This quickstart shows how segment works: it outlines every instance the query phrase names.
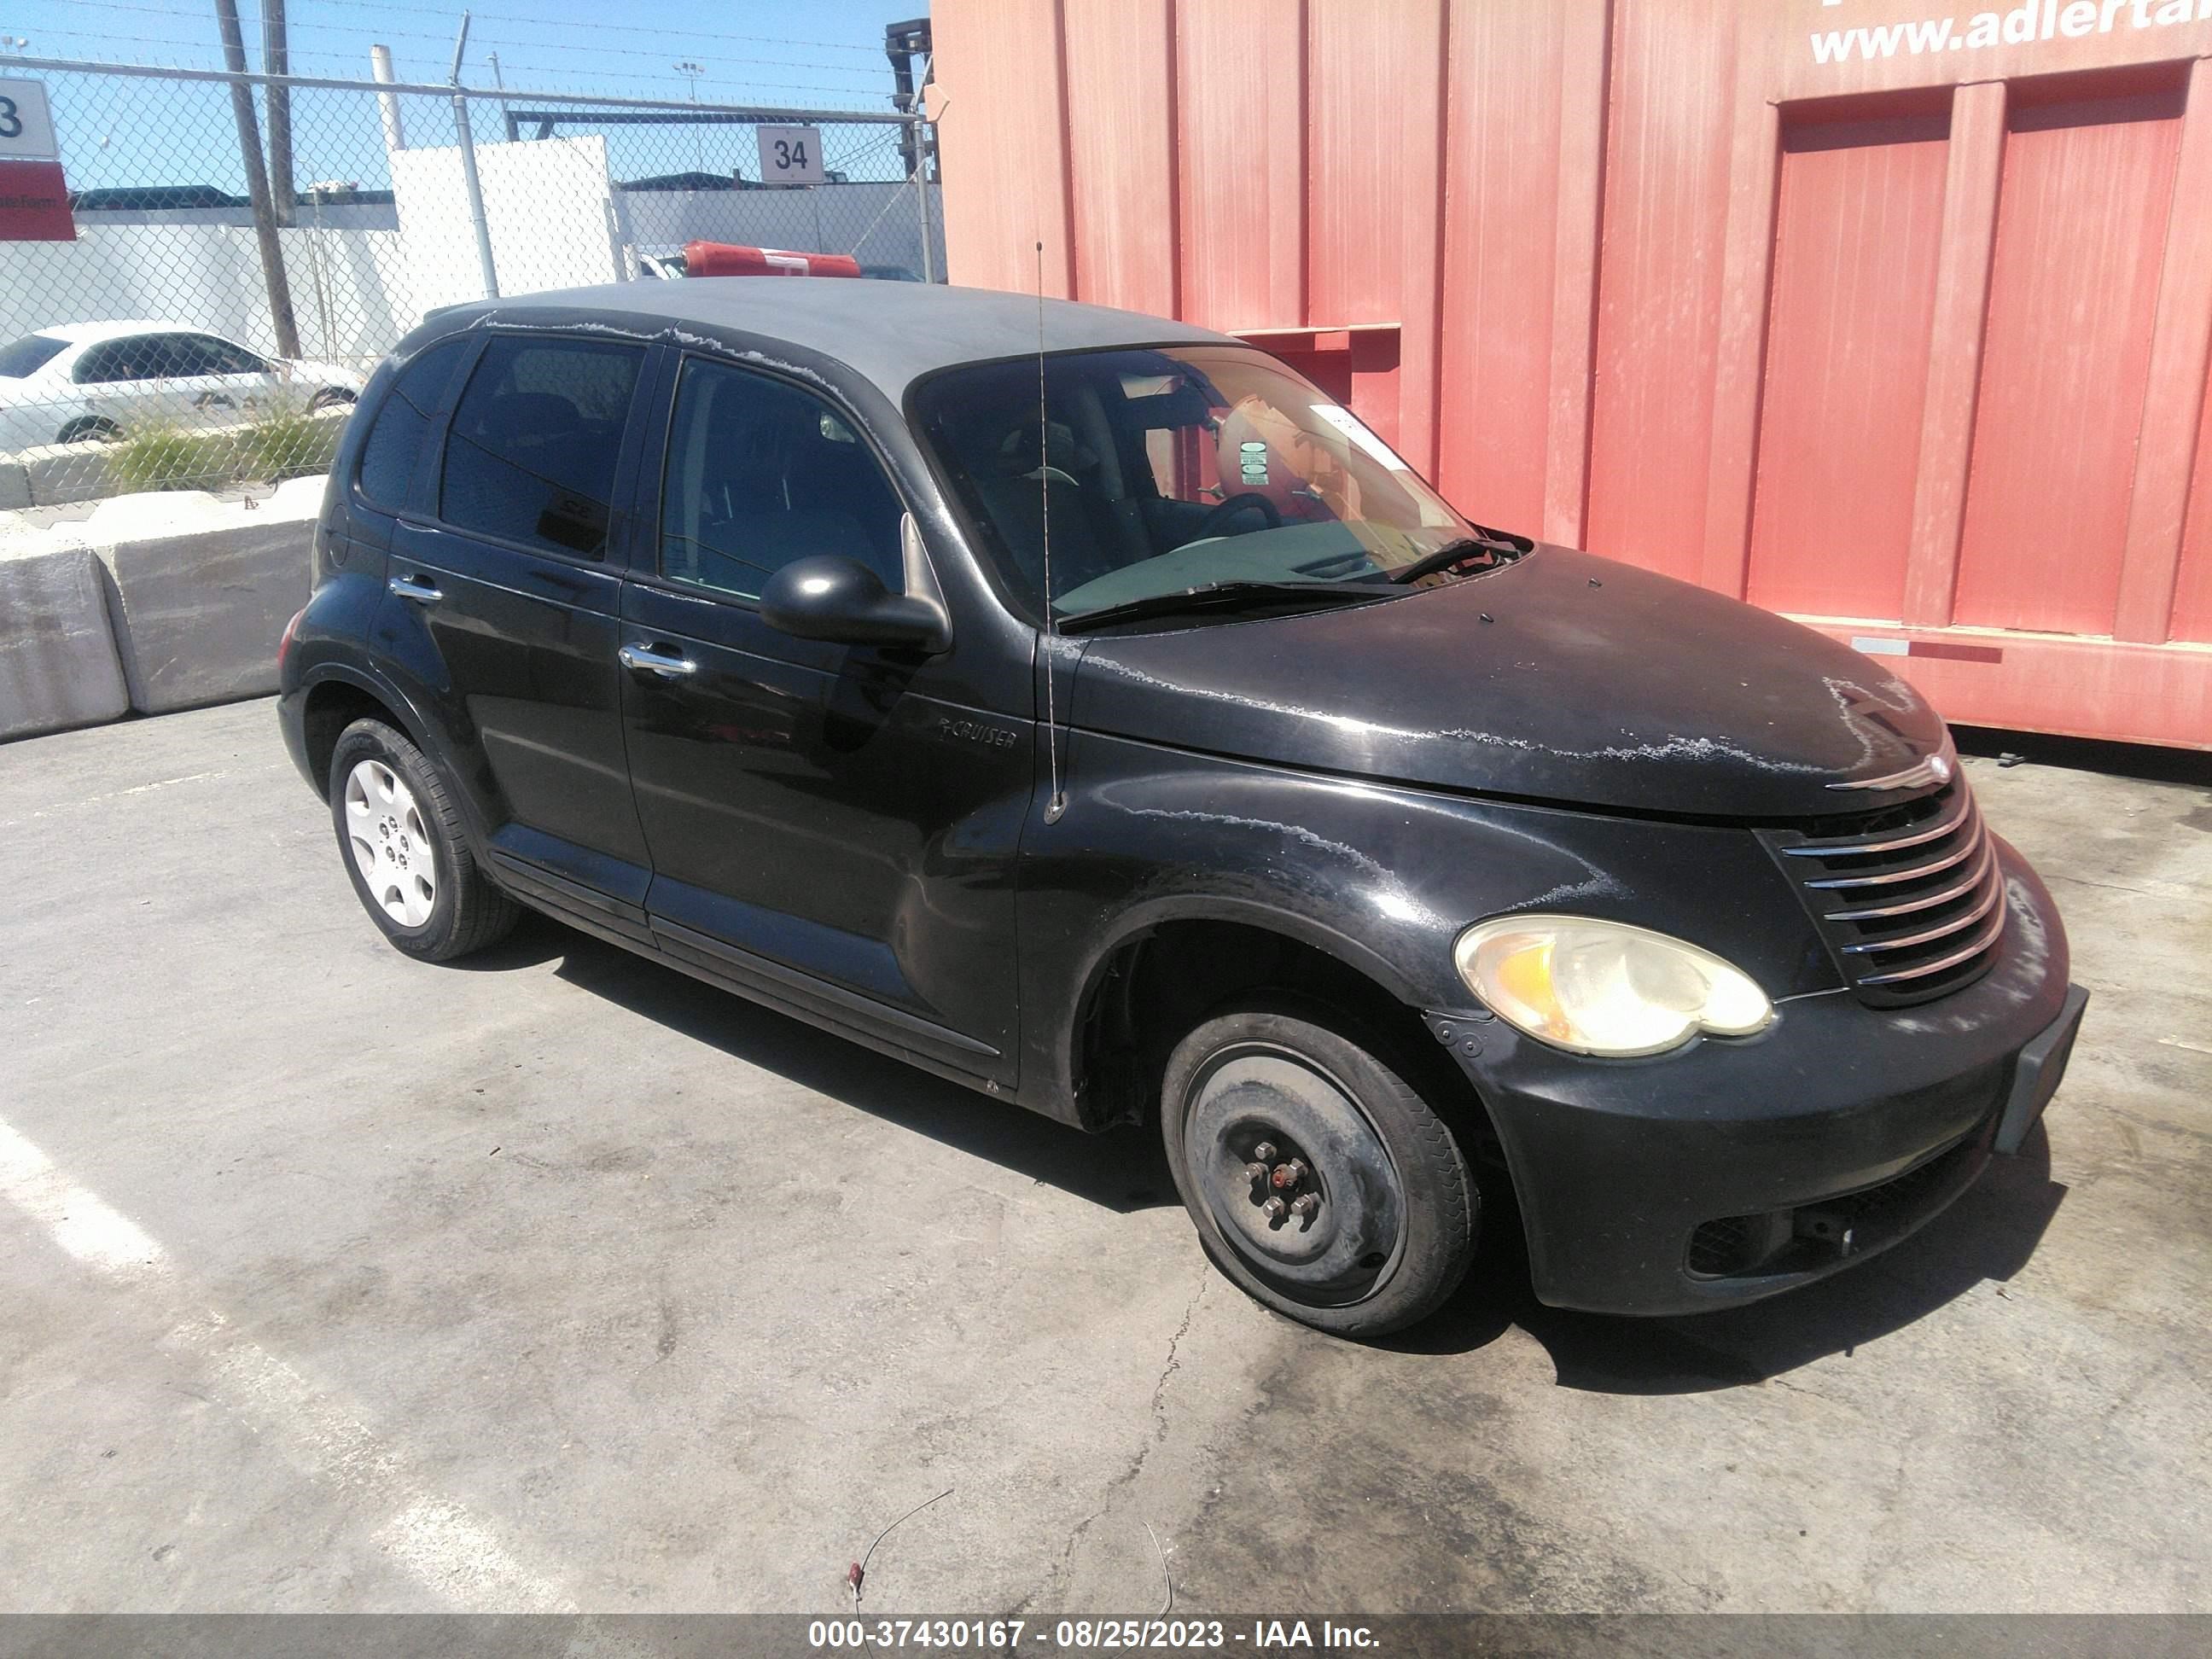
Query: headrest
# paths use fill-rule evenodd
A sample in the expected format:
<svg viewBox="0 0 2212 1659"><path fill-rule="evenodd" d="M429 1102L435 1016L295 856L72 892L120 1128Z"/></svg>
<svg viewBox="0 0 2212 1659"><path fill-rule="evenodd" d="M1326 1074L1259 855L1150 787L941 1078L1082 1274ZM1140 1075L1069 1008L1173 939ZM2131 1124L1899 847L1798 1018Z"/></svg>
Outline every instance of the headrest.
<svg viewBox="0 0 2212 1659"><path fill-rule="evenodd" d="M1021 422L1000 442L997 457L999 470L1005 476L1021 477L1034 473L1040 466L1039 422L1032 416ZM1045 429L1042 465L1066 474L1089 471L1097 465L1097 455L1078 442L1070 426L1057 422L1049 423Z"/></svg>
<svg viewBox="0 0 2212 1659"><path fill-rule="evenodd" d="M489 400L478 419L477 434L523 437L564 434L572 432L583 422L580 409L566 397L549 392L508 392Z"/></svg>

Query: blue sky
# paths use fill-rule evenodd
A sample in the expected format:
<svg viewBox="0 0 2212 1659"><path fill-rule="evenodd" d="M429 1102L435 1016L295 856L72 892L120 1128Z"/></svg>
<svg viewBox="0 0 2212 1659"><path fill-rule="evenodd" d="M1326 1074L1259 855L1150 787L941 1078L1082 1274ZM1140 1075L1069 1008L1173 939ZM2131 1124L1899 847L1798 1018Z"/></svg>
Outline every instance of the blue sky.
<svg viewBox="0 0 2212 1659"><path fill-rule="evenodd" d="M507 85L647 96L684 94L690 83L672 66L688 60L705 68L696 84L701 99L882 109L891 82L881 45L885 24L927 13L927 0L676 0L609 4L609 0L485 0L471 6L469 80L489 81L489 54L496 52ZM35 55L210 67L221 66L212 0L0 0L0 34L28 36ZM367 77L372 42L392 47L403 80L443 81L461 8L424 0L291 0L287 8L295 72ZM261 10L257 0L239 0L250 53L258 67Z"/></svg>
<svg viewBox="0 0 2212 1659"><path fill-rule="evenodd" d="M520 90L684 100L693 82L674 65L696 63L699 100L866 111L888 110L892 78L882 46L885 24L927 14L927 0L483 0L472 5L465 82L489 87L494 52L504 85ZM44 74L70 186L207 184L239 194L245 186L226 95L217 83L174 83L55 72ZM30 56L214 69L222 63L212 0L0 0L0 36L28 36ZM461 8L429 0L288 0L292 68L295 74L368 79L372 43L391 46L402 82L443 82ZM374 100L366 94L303 89L294 100L297 183L346 179L374 187L388 181ZM702 168L757 176L751 129L659 126L611 129L611 164L617 179ZM902 177L895 137L886 127L824 127L825 164L860 178ZM452 143L449 101L411 99L404 111L411 143ZM238 0L251 66L260 68L260 0ZM484 103L472 115L479 143L504 137L497 108ZM610 13L649 20L609 24Z"/></svg>

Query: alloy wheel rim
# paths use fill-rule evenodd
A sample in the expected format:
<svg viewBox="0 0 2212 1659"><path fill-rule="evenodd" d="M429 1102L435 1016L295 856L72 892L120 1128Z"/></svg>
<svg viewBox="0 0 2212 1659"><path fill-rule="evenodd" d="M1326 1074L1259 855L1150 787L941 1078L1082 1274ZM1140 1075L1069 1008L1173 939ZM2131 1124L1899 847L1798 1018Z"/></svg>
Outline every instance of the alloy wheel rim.
<svg viewBox="0 0 2212 1659"><path fill-rule="evenodd" d="M343 793L347 839L355 866L376 905L403 927L417 928L428 922L436 901L437 884L434 845L419 807L405 781L386 762L371 757L359 762L349 773Z"/></svg>
<svg viewBox="0 0 2212 1659"><path fill-rule="evenodd" d="M1399 1172L1374 1126L1348 1086L1310 1057L1273 1043L1239 1043L1211 1055L1190 1082L1184 1128L1185 1163L1218 1238L1263 1284L1307 1306L1345 1306L1366 1299L1388 1281L1405 1248L1407 1206Z"/></svg>

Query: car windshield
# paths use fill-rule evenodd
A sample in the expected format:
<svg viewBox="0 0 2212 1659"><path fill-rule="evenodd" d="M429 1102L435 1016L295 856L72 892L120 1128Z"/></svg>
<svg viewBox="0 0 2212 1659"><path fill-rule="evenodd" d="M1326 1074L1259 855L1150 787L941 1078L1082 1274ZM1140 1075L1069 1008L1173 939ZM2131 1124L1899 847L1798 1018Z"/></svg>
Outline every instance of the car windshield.
<svg viewBox="0 0 2212 1659"><path fill-rule="evenodd" d="M0 378L23 379L32 375L66 349L67 341L52 337L33 334L20 337L0 348Z"/></svg>
<svg viewBox="0 0 2212 1659"><path fill-rule="evenodd" d="M915 399L921 432L978 526L1006 585L1032 615L1042 615L1048 527L1052 616L1063 621L1161 596L1232 583L1389 584L1391 576L1485 533L1468 522L1349 410L1274 359L1250 348L1198 345L1053 354L1042 360L1034 357L951 368L926 381ZM1443 583L1502 562L1511 554L1480 543L1419 581Z"/></svg>

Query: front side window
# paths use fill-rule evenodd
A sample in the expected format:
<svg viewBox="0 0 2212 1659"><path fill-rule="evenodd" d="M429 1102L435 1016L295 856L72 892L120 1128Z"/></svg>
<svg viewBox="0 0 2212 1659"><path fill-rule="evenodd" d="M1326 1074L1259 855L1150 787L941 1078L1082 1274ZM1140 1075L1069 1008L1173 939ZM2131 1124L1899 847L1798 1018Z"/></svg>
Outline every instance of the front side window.
<svg viewBox="0 0 2212 1659"><path fill-rule="evenodd" d="M104 384L155 379L161 374L155 337L131 337L99 343L87 348L78 358L73 374L74 381L82 384Z"/></svg>
<svg viewBox="0 0 2212 1659"><path fill-rule="evenodd" d="M644 356L641 347L556 337L497 336L486 346L453 412L444 452L438 515L456 528L563 554L600 559L605 553L615 471L628 410Z"/></svg>
<svg viewBox="0 0 2212 1659"><path fill-rule="evenodd" d="M1387 596L1392 578L1468 542L1468 557L1414 580L1444 582L1493 568L1512 554L1468 523L1358 418L1276 360L1249 348L1200 345L1055 354L1044 357L1042 420L1036 357L952 368L926 381L915 398L921 429L976 525L1008 590L1033 614L1042 614L1047 527L1052 559L1050 612L1061 621L1194 589L1245 584L1321 584L1341 590L1339 598Z"/></svg>
<svg viewBox="0 0 2212 1659"><path fill-rule="evenodd" d="M227 367L236 349L208 336L185 333L149 335L119 343L128 348L121 356L131 372L124 378L164 380L237 372Z"/></svg>
<svg viewBox="0 0 2212 1659"><path fill-rule="evenodd" d="M357 477L361 491L370 501L395 510L406 503L409 485L436 411L451 380L471 342L463 337L452 337L437 343L420 353L398 373L376 413L362 452Z"/></svg>
<svg viewBox="0 0 2212 1659"><path fill-rule="evenodd" d="M703 359L691 359L683 368L672 426L661 504L659 569L667 577L747 598L757 597L768 577L795 560L824 554L852 557L870 567L894 592L902 586L899 538L902 505L872 453L828 404L808 392L768 377Z"/></svg>

